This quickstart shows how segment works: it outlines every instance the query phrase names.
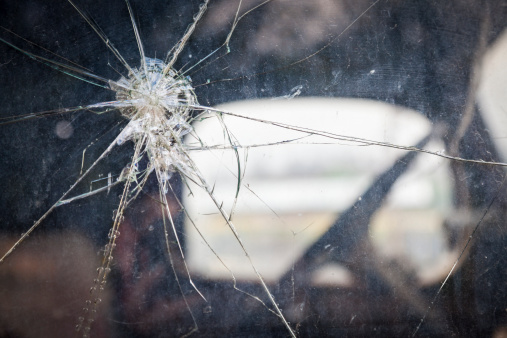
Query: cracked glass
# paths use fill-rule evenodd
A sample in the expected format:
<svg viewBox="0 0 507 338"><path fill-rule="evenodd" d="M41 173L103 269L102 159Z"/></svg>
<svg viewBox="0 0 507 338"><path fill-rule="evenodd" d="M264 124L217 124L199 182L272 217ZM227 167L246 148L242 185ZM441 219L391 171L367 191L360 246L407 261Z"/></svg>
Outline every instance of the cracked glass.
<svg viewBox="0 0 507 338"><path fill-rule="evenodd" d="M388 1L273 0L269 1L63 1L53 4L32 0L0 3L0 101L1 155L0 336L45 337L63 336L128 337L179 336L395 336L506 335L507 328L504 209L506 81L505 2L454 1L443 3Z"/></svg>

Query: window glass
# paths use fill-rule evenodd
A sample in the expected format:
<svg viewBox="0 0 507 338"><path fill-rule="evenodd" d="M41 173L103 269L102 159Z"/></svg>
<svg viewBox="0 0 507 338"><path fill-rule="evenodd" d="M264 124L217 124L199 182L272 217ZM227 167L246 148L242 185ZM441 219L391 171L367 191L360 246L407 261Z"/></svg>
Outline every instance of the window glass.
<svg viewBox="0 0 507 338"><path fill-rule="evenodd" d="M0 231L0 336L49 337L77 335L105 337L202 336L503 336L507 329L505 279L505 154L506 72L505 3L466 1L430 2L413 1L243 0L179 1L72 0L56 3L28 0L0 2L0 142L1 218Z"/></svg>

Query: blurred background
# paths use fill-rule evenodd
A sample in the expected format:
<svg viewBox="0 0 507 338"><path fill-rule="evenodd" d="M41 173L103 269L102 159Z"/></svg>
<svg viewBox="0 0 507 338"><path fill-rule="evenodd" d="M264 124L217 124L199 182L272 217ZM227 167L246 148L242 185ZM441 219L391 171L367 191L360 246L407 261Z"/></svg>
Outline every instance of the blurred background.
<svg viewBox="0 0 507 338"><path fill-rule="evenodd" d="M504 217L506 206L503 167L445 159L441 157L294 131L255 121L224 115L225 124L238 143L242 179L236 205L237 163L234 151L221 149L190 152L226 211L234 210L233 222L286 318L298 336L507 336L506 247ZM213 1L175 66L191 78L200 103L240 115L379 142L423 148L440 154L483 161L506 162L505 128L507 68L506 1L314 1L274 0L242 16L231 37L229 54L223 44L231 30L238 2ZM99 337L209 336L289 336L281 320L268 310L271 306L243 252L207 195L192 183L184 184L175 174L170 205L192 280L206 301L191 286L174 234L169 234L170 258L166 248L156 180L151 180L128 209L114 255L113 268L90 334ZM122 187L59 207L0 267L0 337L49 337L72 335L96 275ZM0 140L1 219L0 254L4 253L67 189L112 141L127 123L117 111L99 115L87 110L3 125ZM18 2L0 1L0 38L26 51L63 63L75 62L95 74L114 80L127 75L121 64L68 2L52 3L31 0ZM114 100L114 93L60 73L5 44L0 43L0 118ZM199 1L131 1L147 56L162 59L181 37L199 9ZM75 1L103 31L131 66L139 67L139 54L125 2ZM109 175L116 178L132 157L132 142L115 149L74 192L78 195L104 186ZM196 133L206 145L228 145L224 131L215 117L194 123ZM251 0L242 2L241 15L262 2ZM184 140L189 147L196 146L195 137ZM183 201L188 218L176 200ZM238 283L234 289L231 270Z"/></svg>

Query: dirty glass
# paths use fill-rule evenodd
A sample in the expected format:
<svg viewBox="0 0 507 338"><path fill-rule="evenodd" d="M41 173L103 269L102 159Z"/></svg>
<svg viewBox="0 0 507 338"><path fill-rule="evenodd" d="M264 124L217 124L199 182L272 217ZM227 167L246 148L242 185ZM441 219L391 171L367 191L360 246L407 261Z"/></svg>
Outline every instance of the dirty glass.
<svg viewBox="0 0 507 338"><path fill-rule="evenodd" d="M507 151L505 126L507 69L505 24L507 5L506 1L333 1L329 0L93 1L54 1L0 1L0 122L1 134L0 337L90 336L95 337L219 336L501 336L507 334L506 249L504 218L507 203L504 182Z"/></svg>

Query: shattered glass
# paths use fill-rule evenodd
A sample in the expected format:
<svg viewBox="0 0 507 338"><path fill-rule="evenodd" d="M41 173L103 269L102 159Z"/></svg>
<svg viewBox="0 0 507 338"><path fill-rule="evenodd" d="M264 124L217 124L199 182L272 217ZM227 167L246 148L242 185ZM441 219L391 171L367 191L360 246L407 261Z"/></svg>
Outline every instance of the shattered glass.
<svg viewBox="0 0 507 338"><path fill-rule="evenodd" d="M49 4L38 0L0 1L0 143L1 221L0 256L4 256L35 223L36 227L0 264L0 335L29 337L80 336L104 337L203 336L501 336L507 333L506 246L503 218L507 203L504 184L507 149L505 144L506 82L506 2L453 1L432 3L421 1L246 0L242 1L65 1ZM161 81L176 92L150 92ZM156 135L156 143L143 142L145 135ZM156 111L156 119L146 122L146 116Z"/></svg>

